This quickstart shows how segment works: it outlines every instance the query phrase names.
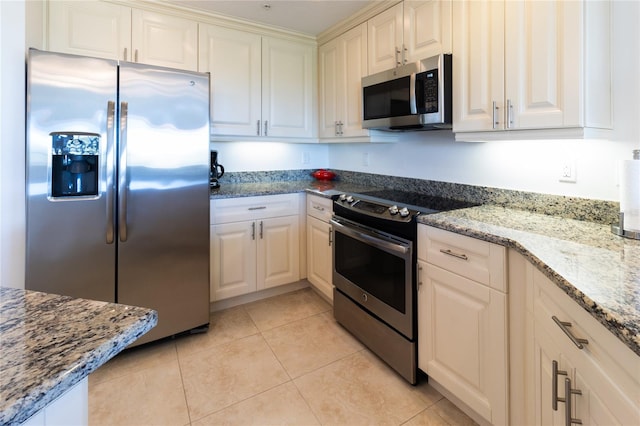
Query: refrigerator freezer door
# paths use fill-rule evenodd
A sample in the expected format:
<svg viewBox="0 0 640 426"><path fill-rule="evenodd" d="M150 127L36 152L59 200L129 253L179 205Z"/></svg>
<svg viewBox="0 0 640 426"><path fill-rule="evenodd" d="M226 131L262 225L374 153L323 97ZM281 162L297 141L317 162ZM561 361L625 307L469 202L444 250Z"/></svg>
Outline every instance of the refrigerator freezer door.
<svg viewBox="0 0 640 426"><path fill-rule="evenodd" d="M139 64L120 63L120 134L119 201L117 292L119 302L158 310L158 325L135 343L138 344L207 324L209 320L209 163L209 79L207 74L189 73L168 69L147 67Z"/></svg>
<svg viewBox="0 0 640 426"><path fill-rule="evenodd" d="M117 69L114 61L30 50L28 66L27 145L27 168L26 210L27 218L26 289L115 302L115 264L116 244L107 242L109 232L113 227L113 211L109 211L108 192L112 179L107 170L113 170L113 158L107 159L114 142L113 137L113 115L109 116L109 105L114 106L116 99Z"/></svg>

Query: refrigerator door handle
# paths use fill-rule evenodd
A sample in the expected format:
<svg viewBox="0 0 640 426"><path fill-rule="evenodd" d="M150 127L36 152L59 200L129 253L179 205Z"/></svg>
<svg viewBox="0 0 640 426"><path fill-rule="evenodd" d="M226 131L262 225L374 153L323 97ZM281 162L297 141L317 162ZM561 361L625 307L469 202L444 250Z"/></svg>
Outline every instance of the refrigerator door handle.
<svg viewBox="0 0 640 426"><path fill-rule="evenodd" d="M106 241L107 244L113 244L115 239L114 236L115 229L114 204L114 163L114 150L115 142L114 138L115 124L115 101L108 101L107 110L107 136L106 159L105 163L106 171L106 198L107 218Z"/></svg>
<svg viewBox="0 0 640 426"><path fill-rule="evenodd" d="M127 177L127 131L128 109L128 102L121 102L120 109L120 141L119 164L119 170L118 205L119 238L121 242L127 242Z"/></svg>

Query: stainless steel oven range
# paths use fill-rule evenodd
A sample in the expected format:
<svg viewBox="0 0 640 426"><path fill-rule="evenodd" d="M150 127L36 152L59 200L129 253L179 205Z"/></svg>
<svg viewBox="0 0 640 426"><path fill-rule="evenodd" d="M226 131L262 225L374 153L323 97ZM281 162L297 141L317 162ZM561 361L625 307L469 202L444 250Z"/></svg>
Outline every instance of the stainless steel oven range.
<svg viewBox="0 0 640 426"><path fill-rule="evenodd" d="M332 219L333 246L334 317L344 327L413 385L417 382L417 327L416 240L418 215L471 206L469 203L394 190L383 190L356 194L342 194L334 197L334 215Z"/></svg>

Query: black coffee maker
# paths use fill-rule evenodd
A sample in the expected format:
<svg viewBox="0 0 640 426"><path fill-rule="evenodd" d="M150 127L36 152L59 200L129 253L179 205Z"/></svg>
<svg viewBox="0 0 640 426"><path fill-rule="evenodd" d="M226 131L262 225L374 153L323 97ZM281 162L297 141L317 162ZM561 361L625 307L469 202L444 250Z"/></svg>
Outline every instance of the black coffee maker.
<svg viewBox="0 0 640 426"><path fill-rule="evenodd" d="M210 168L210 188L219 188L220 186L218 181L224 174L224 167L218 163L217 156L217 151L211 151Z"/></svg>

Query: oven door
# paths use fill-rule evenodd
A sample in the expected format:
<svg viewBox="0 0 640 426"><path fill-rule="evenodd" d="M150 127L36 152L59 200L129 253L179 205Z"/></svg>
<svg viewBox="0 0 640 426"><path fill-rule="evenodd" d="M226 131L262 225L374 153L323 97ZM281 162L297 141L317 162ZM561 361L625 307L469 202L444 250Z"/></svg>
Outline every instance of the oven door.
<svg viewBox="0 0 640 426"><path fill-rule="evenodd" d="M413 319L412 263L413 253L413 242L378 231L339 217L335 217L331 220L334 238L333 245L333 281L336 288L364 308L410 340L414 340Z"/></svg>

